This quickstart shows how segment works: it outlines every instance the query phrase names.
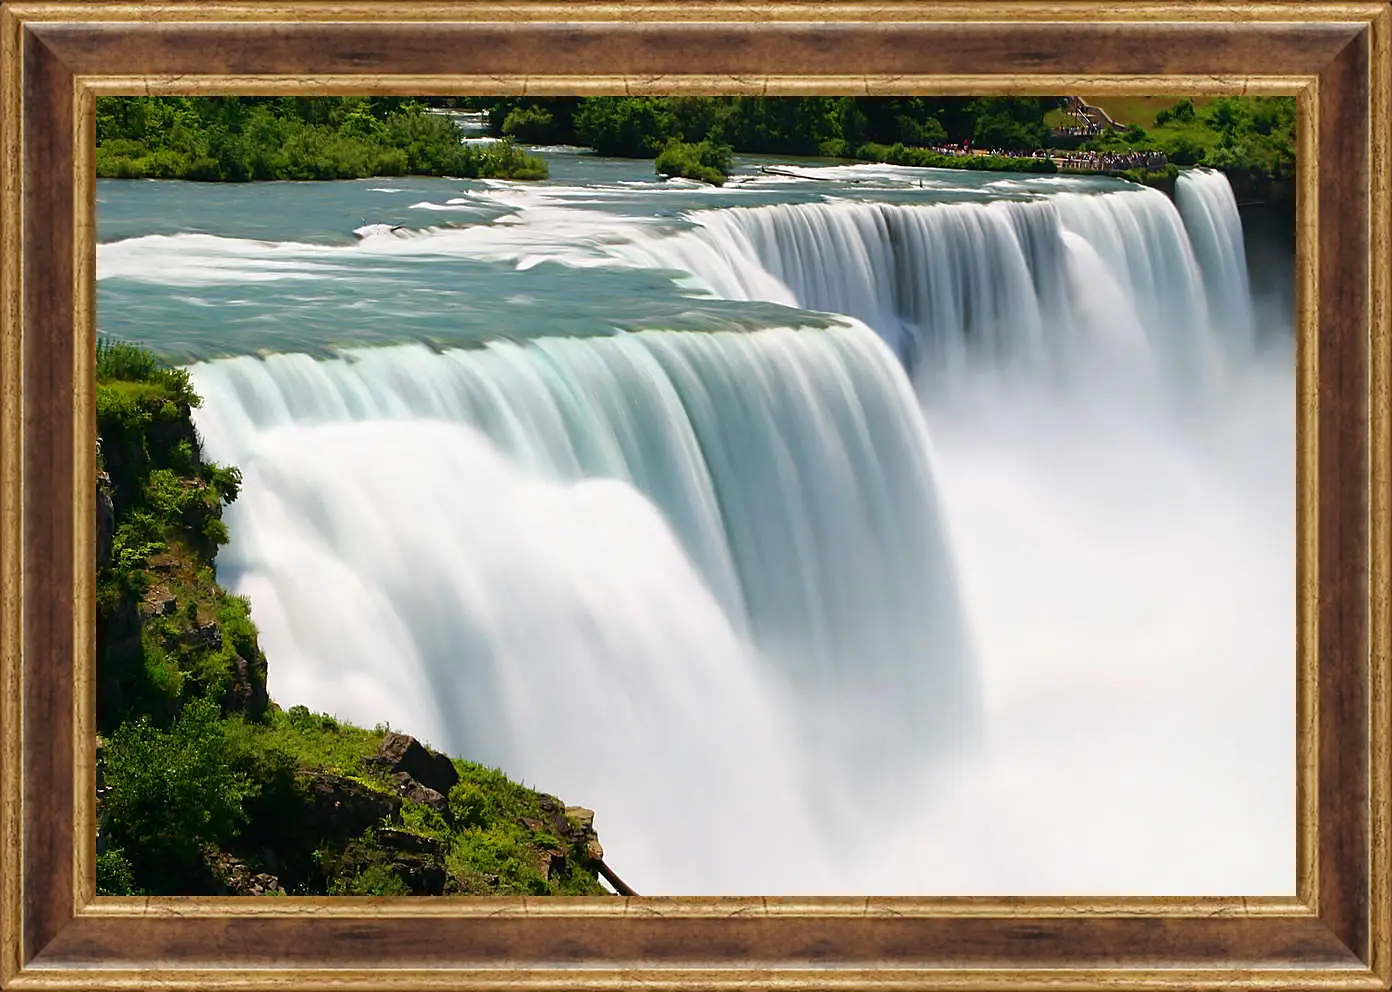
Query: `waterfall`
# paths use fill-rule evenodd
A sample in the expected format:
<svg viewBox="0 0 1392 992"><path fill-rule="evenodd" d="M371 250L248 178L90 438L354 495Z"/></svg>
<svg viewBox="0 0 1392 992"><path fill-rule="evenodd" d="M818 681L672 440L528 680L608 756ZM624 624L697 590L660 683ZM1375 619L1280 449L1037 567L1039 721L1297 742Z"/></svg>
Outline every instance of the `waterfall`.
<svg viewBox="0 0 1392 992"><path fill-rule="evenodd" d="M852 316L875 328L930 391L951 390L967 374L986 374L1017 386L1098 387L1124 380L1131 400L1138 389L1191 399L1220 387L1246 353L1251 321L1240 228L1230 188L1220 173L1198 172L1180 178L1180 211L1162 192L1146 188L1098 194L1063 192L1032 200L921 204L838 200L700 211L687 216L696 229L677 236L639 241L622 252L637 263L689 271L706 291L731 299L759 299Z"/></svg>
<svg viewBox="0 0 1392 992"><path fill-rule="evenodd" d="M605 811L605 840L624 849L624 864L676 891L738 891L765 870L787 882L780 855L748 844L739 824L758 821L807 847L837 833L837 815L807 810L808 787L834 779L846 797L892 787L903 764L960 745L975 723L971 667L931 473L930 447L911 390L888 350L868 328L854 324L814 330L773 329L752 333L644 332L597 338L549 339L435 353L420 347L371 348L321 362L302 355L230 358L193 367L194 387L207 399L196 420L210 458L241 466L246 485L227 517L233 539L218 561L222 580L251 597L271 665L271 694L370 723L385 718L445 747ZM695 812L718 801L718 817Z"/></svg>
<svg viewBox="0 0 1392 992"><path fill-rule="evenodd" d="M382 255L445 277L480 257L608 304L600 279L634 267L699 294L825 312L825 326L771 307L738 331L709 302L683 297L665 313L690 313L686 329L617 332L578 305L543 325L501 326L478 348L403 346L212 360L191 367L207 455L244 471L218 576L250 599L270 662L271 695L369 724L382 720L596 811L617 871L646 894L853 893L1289 893L1293 824L1292 496L1290 363L1252 354L1253 321L1235 202L1219 173L1181 176L1177 206L1156 190L1065 191L984 202L878 202L859 189L771 204L620 216L510 188L508 220L297 252L310 262ZM447 309L479 291L475 283L440 293ZM335 279L329 269L294 268L297 278Z"/></svg>
<svg viewBox="0 0 1392 992"><path fill-rule="evenodd" d="M1231 187L1225 176L1216 170L1195 169L1182 172L1176 183L1176 203L1204 272L1208 304L1212 318L1222 333L1223 338L1241 359L1248 356L1255 329L1241 221Z"/></svg>

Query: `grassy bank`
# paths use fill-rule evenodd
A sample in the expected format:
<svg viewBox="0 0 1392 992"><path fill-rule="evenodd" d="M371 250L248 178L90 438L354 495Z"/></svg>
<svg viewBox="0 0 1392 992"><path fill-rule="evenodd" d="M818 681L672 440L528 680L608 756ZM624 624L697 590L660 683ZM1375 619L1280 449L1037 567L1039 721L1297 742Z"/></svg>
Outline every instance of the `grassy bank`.
<svg viewBox="0 0 1392 992"><path fill-rule="evenodd" d="M96 175L103 178L148 178L215 181L354 179L375 176L424 175L472 178L541 179L547 176L546 163L509 142L465 146L457 126L446 116L429 113L421 102L391 97L214 97L106 97L97 99Z"/></svg>
<svg viewBox="0 0 1392 992"><path fill-rule="evenodd" d="M1171 164L1178 166L1204 166L1224 171L1237 189L1272 192L1290 185L1295 175L1295 132L1296 106L1294 98L1218 97L1199 104L1186 98L1154 111L1152 127L1146 128L1134 124L1121 131L1108 131L1081 146L1088 151L1117 152L1156 150L1164 153Z"/></svg>
<svg viewBox="0 0 1392 992"><path fill-rule="evenodd" d="M1148 130L1155 126L1157 115L1172 108L1178 98L1159 96L1147 97L1143 96L1091 97L1085 99L1090 104L1102 109L1120 124L1138 126ZM1214 101L1215 97L1193 97L1191 102L1198 111Z"/></svg>
<svg viewBox="0 0 1392 992"><path fill-rule="evenodd" d="M952 168L976 171L1005 171L1050 174L1058 171L1054 162L1048 159L1038 159L993 155L944 155L929 148L913 147L897 144L892 146L870 143L858 147L850 157L861 161L930 168Z"/></svg>
<svg viewBox="0 0 1392 992"><path fill-rule="evenodd" d="M436 753L383 725L369 730L297 706L284 711L267 697L265 659L245 600L228 594L215 580L213 557L229 537L221 513L237 496L241 478L234 468L211 465L203 458L190 411L200 403L184 371L167 367L139 346L102 343L98 350L96 401L99 439L97 584L98 756L98 891L108 895L285 894L602 894L596 871L602 852L587 812L508 780L500 771Z"/></svg>

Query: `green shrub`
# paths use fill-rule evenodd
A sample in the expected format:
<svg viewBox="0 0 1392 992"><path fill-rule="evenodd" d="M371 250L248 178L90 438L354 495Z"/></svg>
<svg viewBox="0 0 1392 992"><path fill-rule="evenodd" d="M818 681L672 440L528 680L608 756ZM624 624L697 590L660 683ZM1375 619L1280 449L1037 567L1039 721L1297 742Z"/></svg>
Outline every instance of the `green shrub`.
<svg viewBox="0 0 1392 992"><path fill-rule="evenodd" d="M408 886L388 864L377 863L369 866L356 876L346 881L334 880L329 887L329 895L388 896L405 896L411 894Z"/></svg>
<svg viewBox="0 0 1392 992"><path fill-rule="evenodd" d="M656 173L669 177L683 177L717 185L723 185L732 166L731 148L705 141L693 144L674 140L669 142L655 161Z"/></svg>
<svg viewBox="0 0 1392 992"><path fill-rule="evenodd" d="M432 808L417 802L408 801L403 804L401 812L402 827L408 831L423 836L444 839L448 839L451 830L442 815Z"/></svg>
<svg viewBox="0 0 1392 992"><path fill-rule="evenodd" d="M452 817L457 825L462 828L475 828L483 826L488 821L490 810L488 796L480 786L475 782L461 780L449 791L448 802Z"/></svg>
<svg viewBox="0 0 1392 992"><path fill-rule="evenodd" d="M1194 120L1196 113L1192 98L1184 98L1170 108L1161 110L1156 114L1154 123L1158 128L1172 122L1184 122Z"/></svg>
<svg viewBox="0 0 1392 992"><path fill-rule="evenodd" d="M489 176L514 180L539 180L547 178L549 171L544 159L527 153L508 140L479 147L475 153L479 157L475 176Z"/></svg>
<svg viewBox="0 0 1392 992"><path fill-rule="evenodd" d="M124 896L139 895L132 866L122 850L114 846L108 846L105 850L97 855L95 860L96 878L96 894L102 896Z"/></svg>
<svg viewBox="0 0 1392 992"><path fill-rule="evenodd" d="M541 144L552 142L557 135L555 118L551 112L543 107L517 107L508 112L501 127L502 134L524 143Z"/></svg>
<svg viewBox="0 0 1392 992"><path fill-rule="evenodd" d="M178 877L200 862L203 845L223 843L235 836L245 819L243 805L258 789L245 773L221 721L217 705L207 700L190 700L168 729L160 729L146 717L120 725L110 737L104 750L106 781L110 789L105 806L112 839L127 851L141 876L154 879Z"/></svg>
<svg viewBox="0 0 1392 992"><path fill-rule="evenodd" d="M155 355L147 349L134 344L105 337L98 337L96 345L96 377L99 381L116 379L137 382L154 381L162 370L161 364Z"/></svg>
<svg viewBox="0 0 1392 992"><path fill-rule="evenodd" d="M1007 156L977 155L952 156L940 154L929 149L905 147L902 143L889 146L874 144L866 144L857 149L854 157L862 160L925 168L952 168L979 171L983 170L1049 174L1057 172L1057 167L1051 159L1020 158Z"/></svg>
<svg viewBox="0 0 1392 992"><path fill-rule="evenodd" d="M550 893L550 888L537 867L528 857L528 850L519 839L504 833L480 830L466 832L458 836L446 856L446 870L458 879L473 876L490 876L496 879L495 886L498 894L513 895L542 895Z"/></svg>
<svg viewBox="0 0 1392 992"><path fill-rule="evenodd" d="M575 134L580 141L603 155L643 158L655 157L668 141L678 137L675 118L663 98L635 97L595 97L584 101L574 118Z"/></svg>
<svg viewBox="0 0 1392 992"><path fill-rule="evenodd" d="M373 97L270 98L110 97L97 100L97 175L112 178L173 178L202 181L321 180L414 174L523 179L546 178L546 162L515 149L481 151L463 144L456 124L448 117L428 113L421 104L406 99Z"/></svg>

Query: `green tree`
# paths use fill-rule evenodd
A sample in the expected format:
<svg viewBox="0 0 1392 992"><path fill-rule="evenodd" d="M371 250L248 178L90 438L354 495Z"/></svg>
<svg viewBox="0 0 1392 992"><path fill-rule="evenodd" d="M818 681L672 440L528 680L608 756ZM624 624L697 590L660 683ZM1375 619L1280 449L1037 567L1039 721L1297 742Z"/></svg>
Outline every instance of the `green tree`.
<svg viewBox="0 0 1392 992"><path fill-rule="evenodd" d="M555 141L557 134L556 122L552 112L542 107L518 107L508 113L501 129L503 135L525 143L536 144L543 144Z"/></svg>
<svg viewBox="0 0 1392 992"><path fill-rule="evenodd" d="M971 138L977 147L1025 150L1043 147L1049 131L1044 123L1044 116L1054 101L1041 98L1019 97L984 98L973 101L967 109L975 116Z"/></svg>
<svg viewBox="0 0 1392 992"><path fill-rule="evenodd" d="M200 863L204 845L223 843L234 837L245 820L244 803L257 792L224 728L217 705L203 698L189 702L167 730L156 726L145 716L117 727L104 748L105 779L110 791L104 808L111 840L128 853L138 878L159 883L181 878Z"/></svg>
<svg viewBox="0 0 1392 992"><path fill-rule="evenodd" d="M709 142L689 143L673 140L664 148L655 161L655 171L663 176L688 178L717 185L723 184L732 166L732 157L730 147Z"/></svg>
<svg viewBox="0 0 1392 992"><path fill-rule="evenodd" d="M1169 108L1160 110L1155 116L1155 126L1160 127L1172 122L1184 123L1195 120L1196 114L1192 98L1184 98Z"/></svg>
<svg viewBox="0 0 1392 992"><path fill-rule="evenodd" d="M668 141L677 136L675 118L661 98L644 98L598 97L584 101L574 120L575 133L578 139L602 155L642 158L655 157Z"/></svg>
<svg viewBox="0 0 1392 992"><path fill-rule="evenodd" d="M936 117L930 116L920 121L908 116L900 116L896 122L895 140L911 146L934 146L944 144L948 139L948 134Z"/></svg>
<svg viewBox="0 0 1392 992"><path fill-rule="evenodd" d="M545 161L525 154L511 144L492 149L465 146L452 119L428 113L421 102L397 97L334 97L124 98L98 99L96 164L98 176L121 178L172 178L211 181L342 179L406 173L468 177L489 176L520 179L545 177Z"/></svg>

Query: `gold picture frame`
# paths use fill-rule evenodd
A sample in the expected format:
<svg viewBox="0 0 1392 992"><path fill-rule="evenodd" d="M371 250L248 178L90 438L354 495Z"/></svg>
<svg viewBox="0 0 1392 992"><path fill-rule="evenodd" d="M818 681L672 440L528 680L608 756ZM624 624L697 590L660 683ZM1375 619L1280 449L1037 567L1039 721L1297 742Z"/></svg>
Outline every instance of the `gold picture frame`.
<svg viewBox="0 0 1392 992"><path fill-rule="evenodd" d="M1389 465L1392 454L1392 7L1386 2L1177 2L1074 0L759 2L476 0L411 3L400 0L100 0L0 6L0 769L0 985L6 990L109 989L560 990L907 989L1389 989L1392 985L1392 722ZM94 229L93 102L96 94L335 93L1050 93L1297 94L1300 108L1298 161L1297 894L1292 898L348 898L94 898L94 872Z"/></svg>

